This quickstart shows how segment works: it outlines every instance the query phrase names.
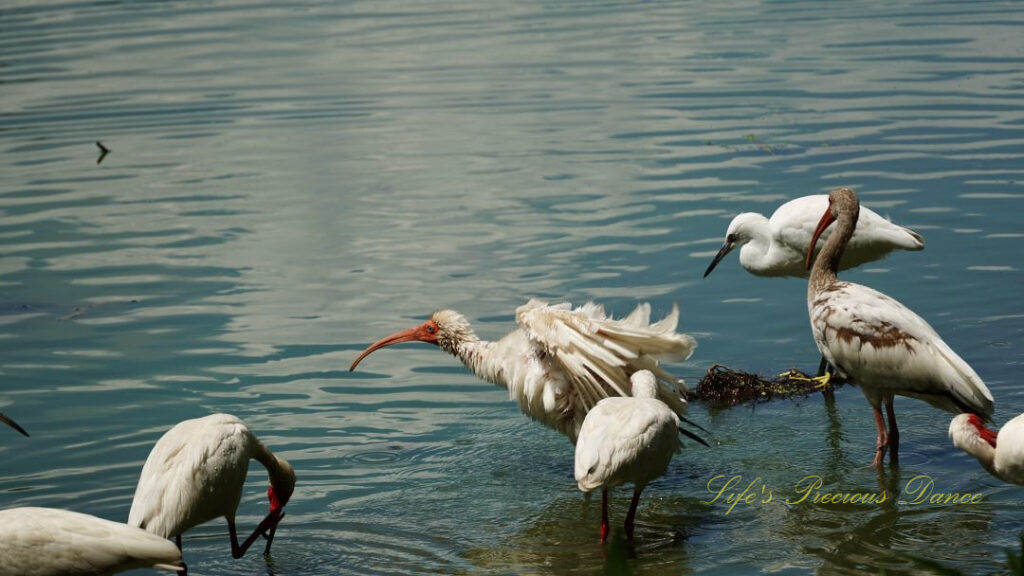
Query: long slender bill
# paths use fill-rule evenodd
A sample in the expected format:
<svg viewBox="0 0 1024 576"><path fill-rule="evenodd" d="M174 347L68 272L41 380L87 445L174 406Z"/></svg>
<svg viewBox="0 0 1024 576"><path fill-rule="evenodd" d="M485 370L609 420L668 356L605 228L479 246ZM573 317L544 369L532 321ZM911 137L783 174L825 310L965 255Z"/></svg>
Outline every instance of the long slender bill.
<svg viewBox="0 0 1024 576"><path fill-rule="evenodd" d="M707 277L724 257L734 248L734 243L726 242L720 249L704 273L703 277Z"/></svg>
<svg viewBox="0 0 1024 576"><path fill-rule="evenodd" d="M806 268L809 269L812 267L814 250L817 242L822 233L835 221L835 217L831 214L831 204L821 218L813 234L807 251L806 262Z"/></svg>
<svg viewBox="0 0 1024 576"><path fill-rule="evenodd" d="M421 326L417 326L393 334L385 337L373 343L360 354L351 364L349 370L354 371L358 364L367 356L377 349L404 342L420 341Z"/></svg>

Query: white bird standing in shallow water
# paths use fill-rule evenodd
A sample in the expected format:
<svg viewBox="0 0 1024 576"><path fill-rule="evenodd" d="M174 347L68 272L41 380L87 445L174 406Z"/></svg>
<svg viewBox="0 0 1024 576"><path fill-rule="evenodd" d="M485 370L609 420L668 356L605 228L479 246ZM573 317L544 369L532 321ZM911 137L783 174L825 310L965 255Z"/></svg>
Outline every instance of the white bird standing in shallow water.
<svg viewBox="0 0 1024 576"><path fill-rule="evenodd" d="M477 376L506 388L523 412L535 420L566 435L574 444L587 412L605 397L629 395L629 375L645 368L657 376L658 397L680 416L686 413L685 385L659 367L659 360L683 361L691 355L697 343L691 336L675 333L679 311L674 305L671 313L659 322L650 323L650 306L642 303L626 318L615 320L606 316L601 306L590 302L573 310L569 304L550 305L537 300L532 300L515 311L519 328L497 341L481 341L462 314L449 310L437 311L423 324L388 336L372 344L353 361L349 370L354 370L361 360L377 349L402 342L420 341L430 343L457 357Z"/></svg>
<svg viewBox="0 0 1024 576"><path fill-rule="evenodd" d="M6 424L20 433L28 438L30 436L23 428L11 419L4 414L0 412L0 421Z"/></svg>
<svg viewBox="0 0 1024 576"><path fill-rule="evenodd" d="M857 224L860 207L856 194L848 188L840 188L829 194L829 206L822 216L808 246L806 264L811 270L808 286L808 308L814 339L822 355L837 371L859 385L873 408L877 431L875 466L881 465L887 448L891 448L891 460L896 461L899 437L893 406L894 394L921 399L938 408L956 413L969 412L988 418L993 410L993 397L975 371L949 347L926 321L897 301L868 287L838 280L836 273L840 260ZM819 237L835 221L836 229L825 243L811 268L814 247ZM889 425L887 431L880 407L884 400Z"/></svg>
<svg viewBox="0 0 1024 576"><path fill-rule="evenodd" d="M263 445L241 420L229 414L214 414L206 417L182 421L162 436L151 451L142 470L127 523L166 538L175 537L180 549L181 534L193 527L220 517L225 517L229 529L233 558L240 558L259 535L267 537L266 552L270 548L275 530L284 514L283 509L294 491L295 472L287 461L275 455ZM242 544L238 543L234 520L251 458L255 459L268 469L270 484L268 491L271 511Z"/></svg>
<svg viewBox="0 0 1024 576"><path fill-rule="evenodd" d="M997 433L987 428L981 418L973 414L960 414L952 419L949 430L949 436L956 447L975 457L989 473L1009 483L1024 485L1024 414L1019 415L1007 422Z"/></svg>
<svg viewBox="0 0 1024 576"><path fill-rule="evenodd" d="M634 520L641 492L648 483L664 473L672 457L680 448L678 433L679 418L666 404L657 399L658 389L654 375L645 369L631 375L632 397L611 397L601 400L587 415L580 430L575 453L575 476L580 490L587 492L602 488L602 518L600 528L600 542L605 543L609 532L608 509L608 489L626 482L634 483L634 491L624 525L627 539L633 539Z"/></svg>
<svg viewBox="0 0 1024 576"><path fill-rule="evenodd" d="M152 568L173 571L182 569L180 550L170 541L137 528L80 513L50 508L24 507L0 511L0 576L101 576L141 568Z"/></svg>
<svg viewBox="0 0 1024 576"><path fill-rule="evenodd" d="M780 206L773 214L770 220L757 213L742 213L733 218L728 228L724 244L704 273L705 278L729 252L740 246L740 263L750 273L760 276L781 276L806 277L805 256L817 220L828 205L828 195L811 195L794 199ZM839 263L839 269L843 270L885 257L893 250L921 250L924 246L924 239L912 230L896 225L869 209L862 208L857 227Z"/></svg>

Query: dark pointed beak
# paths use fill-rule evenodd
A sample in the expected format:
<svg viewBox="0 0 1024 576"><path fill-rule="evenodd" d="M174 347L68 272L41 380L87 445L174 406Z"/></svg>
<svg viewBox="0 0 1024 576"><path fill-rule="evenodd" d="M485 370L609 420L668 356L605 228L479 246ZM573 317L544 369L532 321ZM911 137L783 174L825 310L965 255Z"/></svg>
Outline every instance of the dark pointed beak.
<svg viewBox="0 0 1024 576"><path fill-rule="evenodd" d="M363 351L351 364L349 370L354 371L358 364L367 356L378 349L400 343L416 341L420 341L422 334L422 326L417 326L393 334L376 341Z"/></svg>
<svg viewBox="0 0 1024 576"><path fill-rule="evenodd" d="M812 267L814 250L817 242L822 233L835 221L835 217L832 214L830 205L821 218L813 234L807 251L806 260L806 268L809 269Z"/></svg>
<svg viewBox="0 0 1024 576"><path fill-rule="evenodd" d="M0 422L5 423L26 437L30 437L29 433L22 428L22 427L2 413L0 413Z"/></svg>
<svg viewBox="0 0 1024 576"><path fill-rule="evenodd" d="M735 247L735 244L731 242L725 242L718 252L704 273L703 277L707 277L724 257Z"/></svg>

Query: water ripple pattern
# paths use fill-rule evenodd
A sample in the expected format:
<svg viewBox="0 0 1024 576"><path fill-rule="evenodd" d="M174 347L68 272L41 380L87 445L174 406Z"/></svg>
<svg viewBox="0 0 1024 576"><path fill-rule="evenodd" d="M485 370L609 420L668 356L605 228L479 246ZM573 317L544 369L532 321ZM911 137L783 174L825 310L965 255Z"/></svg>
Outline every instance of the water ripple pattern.
<svg viewBox="0 0 1024 576"><path fill-rule="evenodd" d="M236 414L298 470L299 484L269 561L256 554L232 561L222 521L186 534L185 553L192 574L591 574L614 564L596 544L599 506L575 490L570 444L522 416L503 390L478 380L434 347L410 344L377 352L350 374L348 364L370 341L420 322L438 307L460 309L486 339L514 328L513 309L530 298L600 302L620 317L644 299L659 317L679 302L682 328L701 342L691 361L669 367L693 385L714 362L759 373L817 366L801 280L752 278L731 254L707 280L701 277L735 213L769 213L786 200L843 185L857 188L864 204L925 236L924 252L900 253L846 274L910 304L977 370L997 397L997 423L1023 411L1020 286L1024 279L1020 212L1024 198L1024 11L1011 1L820 4L812 1L626 2L193 2L76 3L12 0L0 10L0 408L32 432L31 440L0 430L0 506L54 506L125 519L139 471L153 442L177 421L221 411ZM915 401L899 401L905 440L900 469L879 477L865 467L874 439L870 411L858 389L844 389L830 408L818 398L713 413L696 404L691 415L709 429L716 448L687 447L663 478L648 487L627 562L634 574L910 573L908 554L924 554L966 571L996 572L1024 517L1019 495L948 445L948 416ZM929 474L939 490L984 493L977 506L782 504L805 475L821 475L823 491L908 493L907 481ZM727 509L707 489L717 475L759 481L775 491L774 502ZM239 514L242 528L265 514L265 473L254 463ZM620 522L629 497L615 491L612 515Z"/></svg>

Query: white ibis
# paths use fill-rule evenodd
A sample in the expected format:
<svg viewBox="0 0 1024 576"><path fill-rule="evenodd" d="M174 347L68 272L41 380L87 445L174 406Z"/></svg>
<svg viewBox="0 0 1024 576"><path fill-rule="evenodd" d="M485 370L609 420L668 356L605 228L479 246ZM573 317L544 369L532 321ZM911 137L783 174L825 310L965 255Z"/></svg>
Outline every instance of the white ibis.
<svg viewBox="0 0 1024 576"><path fill-rule="evenodd" d="M20 433L27 437L31 436L23 428L14 421L1 412L0 414L0 421L6 424Z"/></svg>
<svg viewBox="0 0 1024 576"><path fill-rule="evenodd" d="M667 405L659 400L656 379L650 371L642 370L631 375L632 397L611 397L603 399L588 413L580 430L575 453L575 476L580 490L587 492L600 488L602 492L602 518L600 528L600 542L605 543L609 532L608 509L608 489L630 481L635 486L624 526L627 539L633 539L635 514L641 493L647 484L664 473L673 455L681 448L677 432L680 418Z"/></svg>
<svg viewBox="0 0 1024 576"><path fill-rule="evenodd" d="M993 410L993 399L988 389L973 369L952 350L926 321L897 301L866 286L840 281L836 275L840 260L857 224L860 207L856 194L848 188L840 188L829 194L829 206L821 217L808 246L806 264L811 270L808 286L808 308L814 339L823 356L839 373L859 384L873 409L877 431L875 466L881 465L886 449L891 448L893 461L897 458L899 436L893 405L893 396L898 395L921 399L938 408L957 413L975 413L987 419ZM822 247L811 269L813 250L818 239L834 221L837 228ZM884 400L889 425L887 431L881 411Z"/></svg>
<svg viewBox="0 0 1024 576"><path fill-rule="evenodd" d="M182 570L180 550L170 541L140 529L85 514L52 508L24 507L0 511L0 576L89 576L106 575L139 568L151 568L173 571Z"/></svg>
<svg viewBox="0 0 1024 576"><path fill-rule="evenodd" d="M1024 414L1019 415L1007 422L997 433L987 428L981 418L973 414L960 414L952 419L949 430L949 434L954 446L975 457L989 473L1009 483L1024 485Z"/></svg>
<svg viewBox="0 0 1024 576"><path fill-rule="evenodd" d="M807 270L804 264L807 247L811 238L816 220L828 205L828 195L811 195L794 199L780 206L772 215L770 220L757 213L747 212L735 216L728 227L724 244L704 273L705 278L729 252L740 246L740 264L750 273L760 276L780 276L807 277ZM857 227L839 263L840 271L882 258L897 249L917 251L923 249L925 240L916 232L892 223L868 208L862 208Z"/></svg>
<svg viewBox="0 0 1024 576"><path fill-rule="evenodd" d="M497 341L483 341L477 336L464 316L451 310L439 310L422 324L385 337L366 348L350 365L351 371L368 355L377 349L403 342L419 341L433 344L458 358L477 376L506 388L523 412L535 420L564 434L574 443L587 412L605 397L629 395L629 375L638 370L650 370L657 376L658 397L680 416L686 413L685 384L659 367L659 360L685 361L697 345L693 337L675 332L678 320L678 308L674 306L670 314L659 322L650 323L650 305L641 304L628 316L618 321L608 317L600 305L589 303L574 309L568 304L549 305L543 301L532 300L515 311L519 328Z"/></svg>
<svg viewBox="0 0 1024 576"><path fill-rule="evenodd" d="M230 414L214 414L206 417L180 422L161 437L152 449L142 470L127 523L166 538L175 537L180 549L181 534L193 527L223 516L228 524L233 558L240 558L260 534L267 538L266 552L270 547L276 527L284 515L283 510L293 492L296 476L290 464L267 449L240 419ZM270 485L268 492L270 512L242 544L238 543L234 520L251 459L256 459L268 470Z"/></svg>

